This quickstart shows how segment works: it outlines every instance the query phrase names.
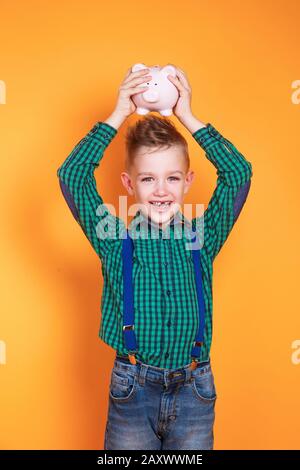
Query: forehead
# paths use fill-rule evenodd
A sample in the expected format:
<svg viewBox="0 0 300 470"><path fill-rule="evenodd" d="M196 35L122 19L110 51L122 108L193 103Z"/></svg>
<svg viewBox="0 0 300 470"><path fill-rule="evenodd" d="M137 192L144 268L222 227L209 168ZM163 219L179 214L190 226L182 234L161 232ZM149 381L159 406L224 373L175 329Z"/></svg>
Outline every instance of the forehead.
<svg viewBox="0 0 300 470"><path fill-rule="evenodd" d="M181 170L185 165L185 160L183 152L180 146L176 145L168 147L158 148L150 148L145 146L141 146L138 150L135 156L134 163L135 168L137 172L144 171L172 171Z"/></svg>

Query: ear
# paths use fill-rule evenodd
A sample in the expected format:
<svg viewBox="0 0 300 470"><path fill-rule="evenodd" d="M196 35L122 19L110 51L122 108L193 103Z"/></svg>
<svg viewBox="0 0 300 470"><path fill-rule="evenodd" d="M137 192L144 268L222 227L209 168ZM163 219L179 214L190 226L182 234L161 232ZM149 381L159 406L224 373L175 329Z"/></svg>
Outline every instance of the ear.
<svg viewBox="0 0 300 470"><path fill-rule="evenodd" d="M168 75L172 75L174 78L177 75L175 66L168 64L162 68L160 72L167 76Z"/></svg>
<svg viewBox="0 0 300 470"><path fill-rule="evenodd" d="M134 195L134 191L133 189L130 175L126 172L122 172L121 175L121 180L123 185L126 189L129 194L130 195Z"/></svg>
<svg viewBox="0 0 300 470"><path fill-rule="evenodd" d="M195 174L193 170L189 170L185 178L184 190L184 194L186 194L188 192L193 181L195 176Z"/></svg>
<svg viewBox="0 0 300 470"><path fill-rule="evenodd" d="M135 72L140 70L145 69L147 68L145 64L141 63L137 63L133 65L132 68L132 72Z"/></svg>

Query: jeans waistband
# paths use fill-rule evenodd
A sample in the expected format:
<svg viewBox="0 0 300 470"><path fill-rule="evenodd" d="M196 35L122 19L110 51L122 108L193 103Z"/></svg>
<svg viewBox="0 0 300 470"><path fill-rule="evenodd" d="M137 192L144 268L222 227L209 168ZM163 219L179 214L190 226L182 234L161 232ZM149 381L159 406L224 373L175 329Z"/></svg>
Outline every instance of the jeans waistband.
<svg viewBox="0 0 300 470"><path fill-rule="evenodd" d="M114 368L117 369L122 370L136 374L136 375L146 377L153 381L162 383L184 381L189 381L193 375L203 374L207 372L211 369L210 359L207 361L197 363L197 368L192 372L190 368L190 363L180 368L175 369L171 369L161 368L144 363L136 358L136 365L130 363L128 356L122 356L117 354L115 358Z"/></svg>
<svg viewBox="0 0 300 470"><path fill-rule="evenodd" d="M116 354L116 359L120 360L122 362L126 363L131 364L129 360L128 356L124 356L122 355ZM197 368L200 367L210 364L210 358L208 361L198 362L197 364ZM150 365L147 364L148 366L157 370L171 370L171 369L165 369ZM143 362L136 358L137 363L141 363ZM188 366L189 364L180 368L181 369Z"/></svg>

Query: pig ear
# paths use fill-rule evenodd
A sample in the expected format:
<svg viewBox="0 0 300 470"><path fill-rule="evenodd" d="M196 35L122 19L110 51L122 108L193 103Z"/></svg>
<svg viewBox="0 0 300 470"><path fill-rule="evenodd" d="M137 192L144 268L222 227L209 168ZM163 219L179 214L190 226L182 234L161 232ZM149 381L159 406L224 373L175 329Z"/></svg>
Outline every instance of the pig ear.
<svg viewBox="0 0 300 470"><path fill-rule="evenodd" d="M171 76L176 77L177 73L176 75L176 68L172 65L168 65L164 66L161 70L161 74L162 73L166 75L173 75Z"/></svg>
<svg viewBox="0 0 300 470"><path fill-rule="evenodd" d="M140 70L145 69L147 68L145 64L141 63L137 63L133 65L132 68L132 72L135 72Z"/></svg>

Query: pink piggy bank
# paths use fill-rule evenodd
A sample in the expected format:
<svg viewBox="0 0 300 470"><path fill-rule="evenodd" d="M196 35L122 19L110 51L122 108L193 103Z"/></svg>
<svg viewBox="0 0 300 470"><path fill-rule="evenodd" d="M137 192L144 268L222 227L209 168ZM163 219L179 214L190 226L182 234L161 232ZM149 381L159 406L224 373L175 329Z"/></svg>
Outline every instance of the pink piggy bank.
<svg viewBox="0 0 300 470"><path fill-rule="evenodd" d="M172 109L175 105L178 99L179 95L177 88L167 77L168 74L176 78L176 70L174 66L168 65L161 67L159 65L155 65L149 68L149 73L152 77L149 82L144 82L139 86L143 87L146 86L149 88L142 93L138 93L132 96L131 98L136 106L136 113L140 115L145 115L150 111L158 111L163 116L168 116L172 115ZM138 71L147 68L145 64L137 63L132 66L132 72Z"/></svg>

